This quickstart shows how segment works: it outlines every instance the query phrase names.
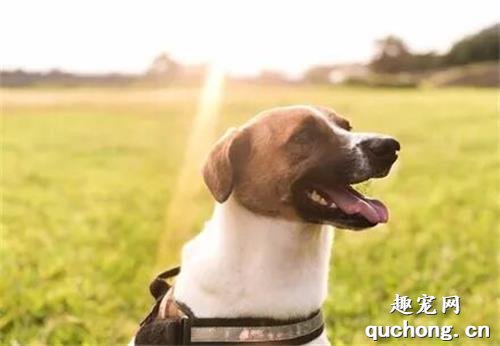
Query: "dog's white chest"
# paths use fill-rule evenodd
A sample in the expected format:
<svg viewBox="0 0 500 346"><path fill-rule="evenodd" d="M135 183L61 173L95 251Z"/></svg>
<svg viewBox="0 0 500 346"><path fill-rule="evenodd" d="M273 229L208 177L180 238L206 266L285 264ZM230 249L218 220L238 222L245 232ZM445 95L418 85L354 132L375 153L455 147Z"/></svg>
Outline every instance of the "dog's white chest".
<svg viewBox="0 0 500 346"><path fill-rule="evenodd" d="M182 270L176 282L175 298L189 306L197 317L255 317L284 318L302 317L320 308L327 294L328 270L333 231L322 227L255 215L241 206L231 198L223 204L217 205L212 218L205 226L202 232L184 247L182 257Z"/></svg>

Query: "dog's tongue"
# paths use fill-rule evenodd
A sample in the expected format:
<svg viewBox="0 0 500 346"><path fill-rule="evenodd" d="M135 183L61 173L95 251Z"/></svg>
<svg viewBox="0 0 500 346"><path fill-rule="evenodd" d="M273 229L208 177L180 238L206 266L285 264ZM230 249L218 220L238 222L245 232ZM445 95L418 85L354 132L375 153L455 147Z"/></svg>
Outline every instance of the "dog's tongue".
<svg viewBox="0 0 500 346"><path fill-rule="evenodd" d="M360 214L372 223L384 223L388 221L388 211L385 205L378 200L367 198L359 193L349 186L339 186L341 187L330 188L325 191L333 202L344 212L347 214Z"/></svg>

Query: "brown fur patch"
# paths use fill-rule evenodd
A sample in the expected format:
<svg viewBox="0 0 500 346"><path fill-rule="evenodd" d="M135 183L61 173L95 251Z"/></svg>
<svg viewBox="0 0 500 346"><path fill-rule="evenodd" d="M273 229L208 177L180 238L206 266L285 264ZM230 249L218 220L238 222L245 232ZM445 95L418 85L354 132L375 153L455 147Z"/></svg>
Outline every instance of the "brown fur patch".
<svg viewBox="0 0 500 346"><path fill-rule="evenodd" d="M350 127L348 121L325 108L299 107L278 108L263 112L252 119L240 128L231 130L218 141L208 158L203 171L205 182L217 201L224 202L232 192L236 199L248 209L260 214L283 217L296 220L298 217L292 203L292 185L309 170L321 163L330 162L335 163L342 154L345 139L339 136L332 130L330 122L349 131Z"/></svg>

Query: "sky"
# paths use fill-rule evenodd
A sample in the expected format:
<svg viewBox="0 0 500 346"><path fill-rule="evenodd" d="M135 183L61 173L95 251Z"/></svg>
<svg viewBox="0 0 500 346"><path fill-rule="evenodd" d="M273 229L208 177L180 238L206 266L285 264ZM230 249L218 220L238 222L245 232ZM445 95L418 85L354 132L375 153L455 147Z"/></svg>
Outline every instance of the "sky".
<svg viewBox="0 0 500 346"><path fill-rule="evenodd" d="M459 1L455 0L424 0L414 1L392 0L362 1L358 0L342 1L214 0L206 1L178 0L112 1L77 0L71 1L4 0L0 6L0 63L3 69L49 70L55 68L67 71L90 73L113 72L142 73L159 53L166 52L180 62L190 64L216 62L232 75L253 75L264 69L272 69L296 76L312 65L368 61L373 53L375 40L390 34L400 36L414 52L432 51L444 52L457 40L498 21L500 5L494 0Z"/></svg>

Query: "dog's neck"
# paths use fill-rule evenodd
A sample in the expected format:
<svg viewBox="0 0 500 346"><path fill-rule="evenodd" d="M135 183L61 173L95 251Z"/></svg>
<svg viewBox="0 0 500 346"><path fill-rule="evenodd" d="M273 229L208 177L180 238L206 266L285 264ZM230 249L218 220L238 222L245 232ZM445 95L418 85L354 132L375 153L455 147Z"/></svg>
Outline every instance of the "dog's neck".
<svg viewBox="0 0 500 346"><path fill-rule="evenodd" d="M216 205L213 215L200 234L183 248L181 273L176 281L175 298L189 306L197 317L260 317L281 318L302 317L320 308L327 294L328 270L332 238L332 231L321 226L258 215L241 206L233 197L224 203Z"/></svg>

